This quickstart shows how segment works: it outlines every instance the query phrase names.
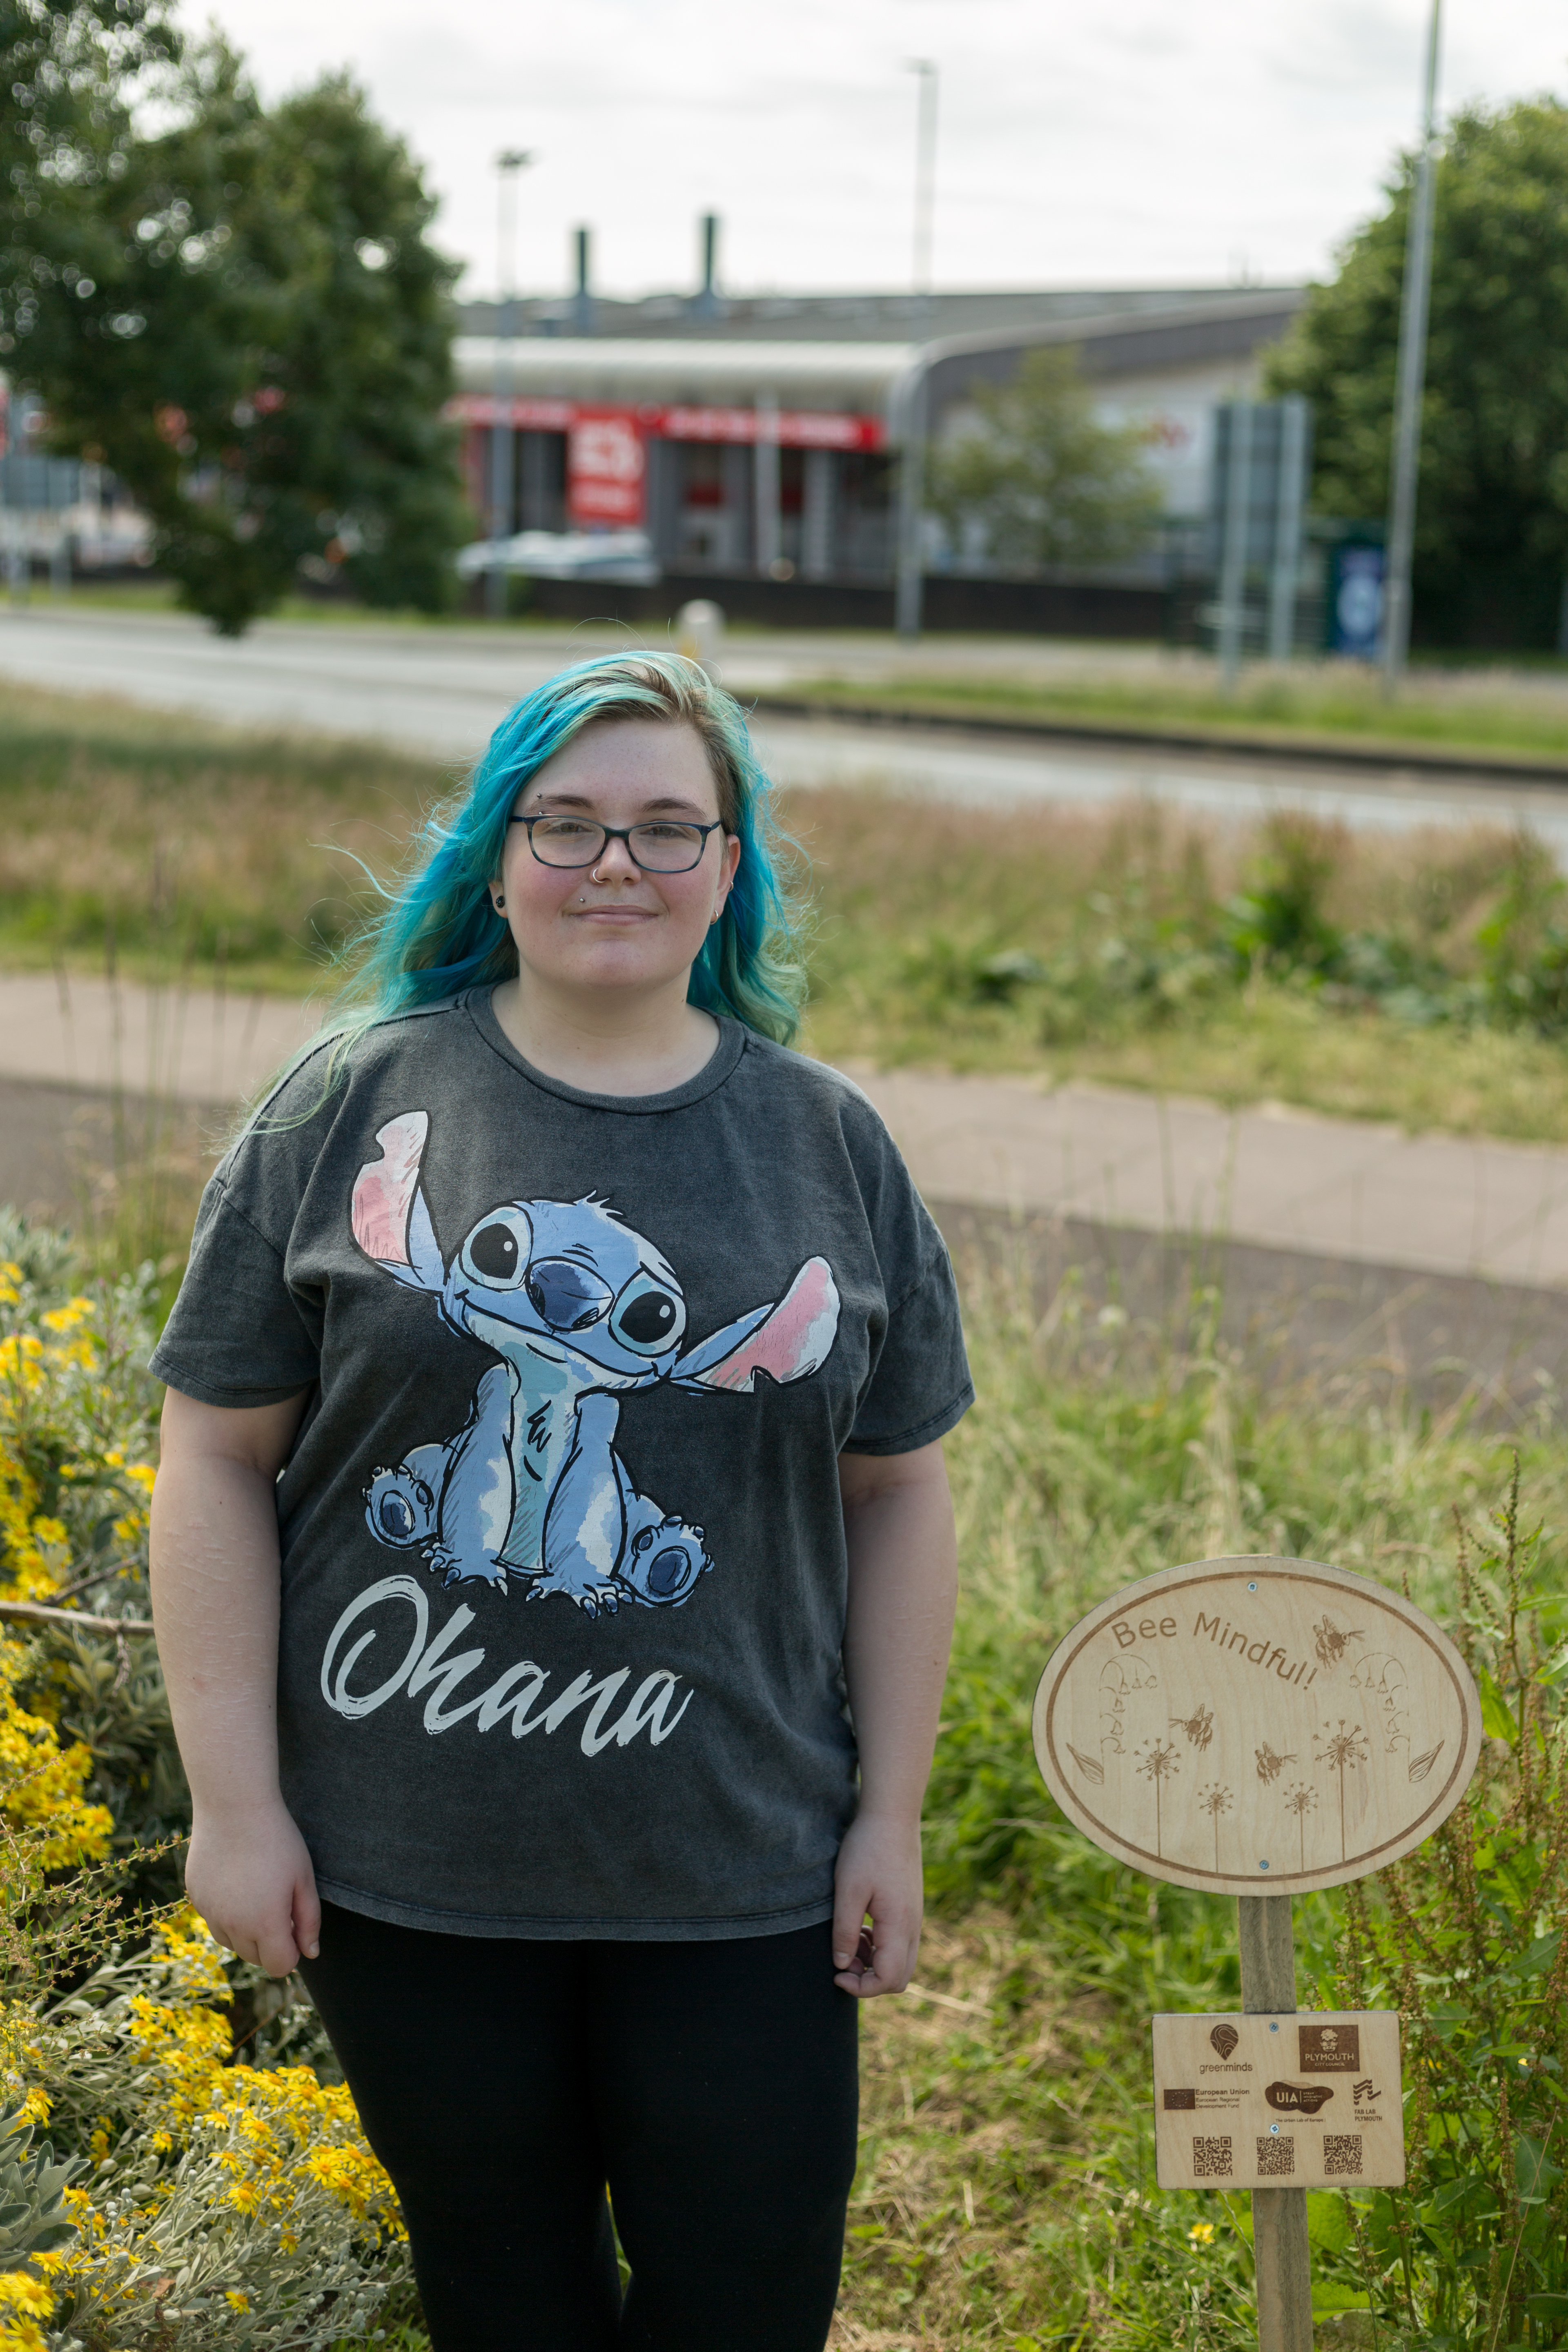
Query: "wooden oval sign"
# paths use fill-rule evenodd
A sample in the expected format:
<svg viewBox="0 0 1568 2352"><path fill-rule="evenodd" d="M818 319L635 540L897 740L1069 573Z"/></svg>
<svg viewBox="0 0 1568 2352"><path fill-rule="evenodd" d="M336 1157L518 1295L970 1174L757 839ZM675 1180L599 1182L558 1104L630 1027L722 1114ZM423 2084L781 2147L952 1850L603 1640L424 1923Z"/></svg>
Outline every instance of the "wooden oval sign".
<svg viewBox="0 0 1568 2352"><path fill-rule="evenodd" d="M1349 1882L1394 1863L1429 1836L1458 1802L1475 1769L1482 1730L1474 1679L1452 1643L1424 1613L1394 1592L1331 1566L1290 1559L1236 1557L1185 1564L1128 1587L1080 1621L1050 1658L1034 1703L1034 1746L1043 1778L1068 1819L1108 1852L1155 1878L1220 1893L1305 1892Z"/></svg>

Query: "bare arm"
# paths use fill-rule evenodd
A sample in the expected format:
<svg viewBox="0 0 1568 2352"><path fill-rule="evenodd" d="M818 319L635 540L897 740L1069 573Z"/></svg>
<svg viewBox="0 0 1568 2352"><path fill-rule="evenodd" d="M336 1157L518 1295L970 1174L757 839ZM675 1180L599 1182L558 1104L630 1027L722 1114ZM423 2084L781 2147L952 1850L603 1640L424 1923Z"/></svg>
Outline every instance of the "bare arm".
<svg viewBox="0 0 1568 2352"><path fill-rule="evenodd" d="M860 1759L861 1800L837 1859L833 1942L837 1983L862 1998L903 1990L913 1975L923 1905L919 1816L932 1757L952 1628L956 1590L956 1542L944 1462L940 1443L892 1456L840 1455L839 1471L848 1556L848 1601L843 1661ZM869 1959L861 1935L867 1912L872 1918Z"/></svg>
<svg viewBox="0 0 1568 2352"><path fill-rule="evenodd" d="M317 1949L321 1914L310 1856L279 1790L276 1702L280 1579L275 1483L302 1415L305 1393L276 1405L247 1409L213 1408L170 1389L163 1412L161 1463L152 1505L151 1566L153 1612L176 1735L194 1800L194 1828L185 1868L188 1895L219 1941L280 1977Z"/></svg>

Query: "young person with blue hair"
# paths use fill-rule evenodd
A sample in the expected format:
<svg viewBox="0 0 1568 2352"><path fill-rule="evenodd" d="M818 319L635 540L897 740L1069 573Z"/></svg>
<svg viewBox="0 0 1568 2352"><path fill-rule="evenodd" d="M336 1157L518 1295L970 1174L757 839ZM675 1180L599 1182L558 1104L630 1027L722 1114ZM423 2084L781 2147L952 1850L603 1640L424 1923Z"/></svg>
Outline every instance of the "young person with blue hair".
<svg viewBox="0 0 1568 2352"><path fill-rule="evenodd" d="M951 1634L956 1544L939 1441L972 1401L949 1258L879 1118L847 1080L790 1050L803 986L762 773L738 706L691 663L640 652L581 663L528 695L498 730L467 790L426 826L406 877L369 934L352 996L224 1158L204 1197L184 1286L153 1361L168 1388L153 1516L153 1607L195 1812L186 1884L216 1937L278 1976L300 1968L401 2204L436 2352L820 2352L831 2321L857 2143L856 2003L910 1983L921 1916L919 1819Z"/></svg>

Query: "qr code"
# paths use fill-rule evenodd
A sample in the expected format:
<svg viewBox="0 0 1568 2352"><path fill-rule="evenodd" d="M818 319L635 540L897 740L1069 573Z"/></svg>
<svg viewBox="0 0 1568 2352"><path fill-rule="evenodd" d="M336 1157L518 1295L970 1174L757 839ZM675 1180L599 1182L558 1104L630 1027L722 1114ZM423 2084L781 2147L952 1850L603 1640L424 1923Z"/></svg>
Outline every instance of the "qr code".
<svg viewBox="0 0 1568 2352"><path fill-rule="evenodd" d="M1325 2134L1323 2139L1324 2173L1331 2176L1360 2175L1363 2169L1363 2137L1359 2135L1340 2135Z"/></svg>
<svg viewBox="0 0 1568 2352"><path fill-rule="evenodd" d="M1257 2169L1259 2175L1275 2177L1293 2175L1295 2169L1295 2141L1293 2137L1258 2137L1257 2143Z"/></svg>
<svg viewBox="0 0 1568 2352"><path fill-rule="evenodd" d="M1193 2143L1193 2166L1194 2176L1201 2178L1232 2175L1233 2169L1233 2141L1230 2136L1210 2137L1194 2137Z"/></svg>

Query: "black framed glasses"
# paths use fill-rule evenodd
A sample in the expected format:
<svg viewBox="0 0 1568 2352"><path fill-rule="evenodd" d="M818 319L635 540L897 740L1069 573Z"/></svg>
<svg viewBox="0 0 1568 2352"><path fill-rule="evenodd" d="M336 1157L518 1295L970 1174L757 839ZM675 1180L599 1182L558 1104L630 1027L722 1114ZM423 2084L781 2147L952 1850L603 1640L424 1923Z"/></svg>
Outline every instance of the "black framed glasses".
<svg viewBox="0 0 1568 2352"><path fill-rule="evenodd" d="M571 814L544 814L529 816L512 815L508 823L526 826L533 858L547 866L568 869L590 867L603 856L611 839L622 840L639 870L676 874L693 869L701 860L710 834L724 830L721 822L702 823L649 820L626 828L612 827Z"/></svg>

